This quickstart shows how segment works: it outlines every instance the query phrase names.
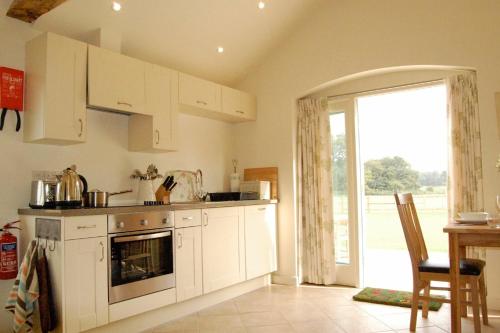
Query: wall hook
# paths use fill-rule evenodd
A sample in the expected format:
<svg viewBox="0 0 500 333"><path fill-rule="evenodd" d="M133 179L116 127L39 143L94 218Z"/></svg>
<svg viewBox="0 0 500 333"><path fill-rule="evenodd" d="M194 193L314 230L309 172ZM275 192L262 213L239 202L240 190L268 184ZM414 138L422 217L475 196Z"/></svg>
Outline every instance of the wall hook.
<svg viewBox="0 0 500 333"><path fill-rule="evenodd" d="M56 239L54 239L53 242L53 247L50 247L49 245L49 251L53 252L54 250L55 252L56 246Z"/></svg>

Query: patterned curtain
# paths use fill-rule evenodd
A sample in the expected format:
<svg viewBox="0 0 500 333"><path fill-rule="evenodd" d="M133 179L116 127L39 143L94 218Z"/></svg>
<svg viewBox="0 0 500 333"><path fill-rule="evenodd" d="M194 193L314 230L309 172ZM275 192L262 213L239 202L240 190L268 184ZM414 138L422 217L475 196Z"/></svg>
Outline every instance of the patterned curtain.
<svg viewBox="0 0 500 333"><path fill-rule="evenodd" d="M446 78L447 92L447 112L451 147L449 159L448 202L450 220L457 216L457 212L484 211L481 141L479 118L478 95L475 71ZM485 259L485 249L472 247L467 249L467 257Z"/></svg>
<svg viewBox="0 0 500 333"><path fill-rule="evenodd" d="M325 101L314 99L303 99L298 101L297 147L298 199L300 226L300 248L302 277L305 282L324 285L333 284L335 280L335 261L333 227L332 186L332 149L328 111Z"/></svg>

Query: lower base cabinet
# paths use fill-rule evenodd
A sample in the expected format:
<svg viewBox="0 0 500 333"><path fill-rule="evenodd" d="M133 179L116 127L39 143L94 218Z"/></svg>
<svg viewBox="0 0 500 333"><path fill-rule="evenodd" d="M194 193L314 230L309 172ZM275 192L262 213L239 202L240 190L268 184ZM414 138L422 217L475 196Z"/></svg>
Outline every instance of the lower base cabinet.
<svg viewBox="0 0 500 333"><path fill-rule="evenodd" d="M175 262L177 302L185 301L194 297L202 295L203 289L202 285L203 281L202 274L202 235L201 226L197 226L195 227L191 227L176 229L175 234L176 235L175 244L176 248L175 253Z"/></svg>
<svg viewBox="0 0 500 333"><path fill-rule="evenodd" d="M276 206L272 204L270 205L263 205L249 206L245 207L245 245L246 267L246 279L252 279L273 272L277 270L276 247Z"/></svg>
<svg viewBox="0 0 500 333"><path fill-rule="evenodd" d="M99 237L95 238L91 238L71 240L64 242L65 254L64 266L65 316L65 328L64 332L68 333L79 332L94 328L108 323L108 290L107 267L107 237Z"/></svg>
<svg viewBox="0 0 500 333"><path fill-rule="evenodd" d="M236 284L245 280L244 215L244 207L228 207L220 208L206 209L202 210L202 236L203 252L202 256L203 264L203 293L205 294L232 285Z"/></svg>

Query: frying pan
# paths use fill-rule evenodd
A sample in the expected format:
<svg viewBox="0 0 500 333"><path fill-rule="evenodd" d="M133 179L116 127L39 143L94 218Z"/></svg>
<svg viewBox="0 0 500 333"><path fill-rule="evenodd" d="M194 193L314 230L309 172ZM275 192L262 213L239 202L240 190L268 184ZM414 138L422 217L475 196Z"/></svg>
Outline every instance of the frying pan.
<svg viewBox="0 0 500 333"><path fill-rule="evenodd" d="M84 195L84 203L85 207L96 208L100 208L107 207L108 205L108 200L110 196L133 192L131 191L133 190L128 190L116 192L108 192L97 190L93 190L86 192Z"/></svg>

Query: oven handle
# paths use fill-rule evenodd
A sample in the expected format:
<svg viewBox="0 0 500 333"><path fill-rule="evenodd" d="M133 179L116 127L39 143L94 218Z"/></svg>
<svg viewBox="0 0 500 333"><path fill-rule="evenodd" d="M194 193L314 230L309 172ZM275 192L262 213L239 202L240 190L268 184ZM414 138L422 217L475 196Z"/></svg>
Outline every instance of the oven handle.
<svg viewBox="0 0 500 333"><path fill-rule="evenodd" d="M131 236L118 237L114 237L113 240L116 243L120 243L132 241L145 240L153 239L171 236L172 232L171 231L167 231L165 232L148 234L144 234Z"/></svg>

